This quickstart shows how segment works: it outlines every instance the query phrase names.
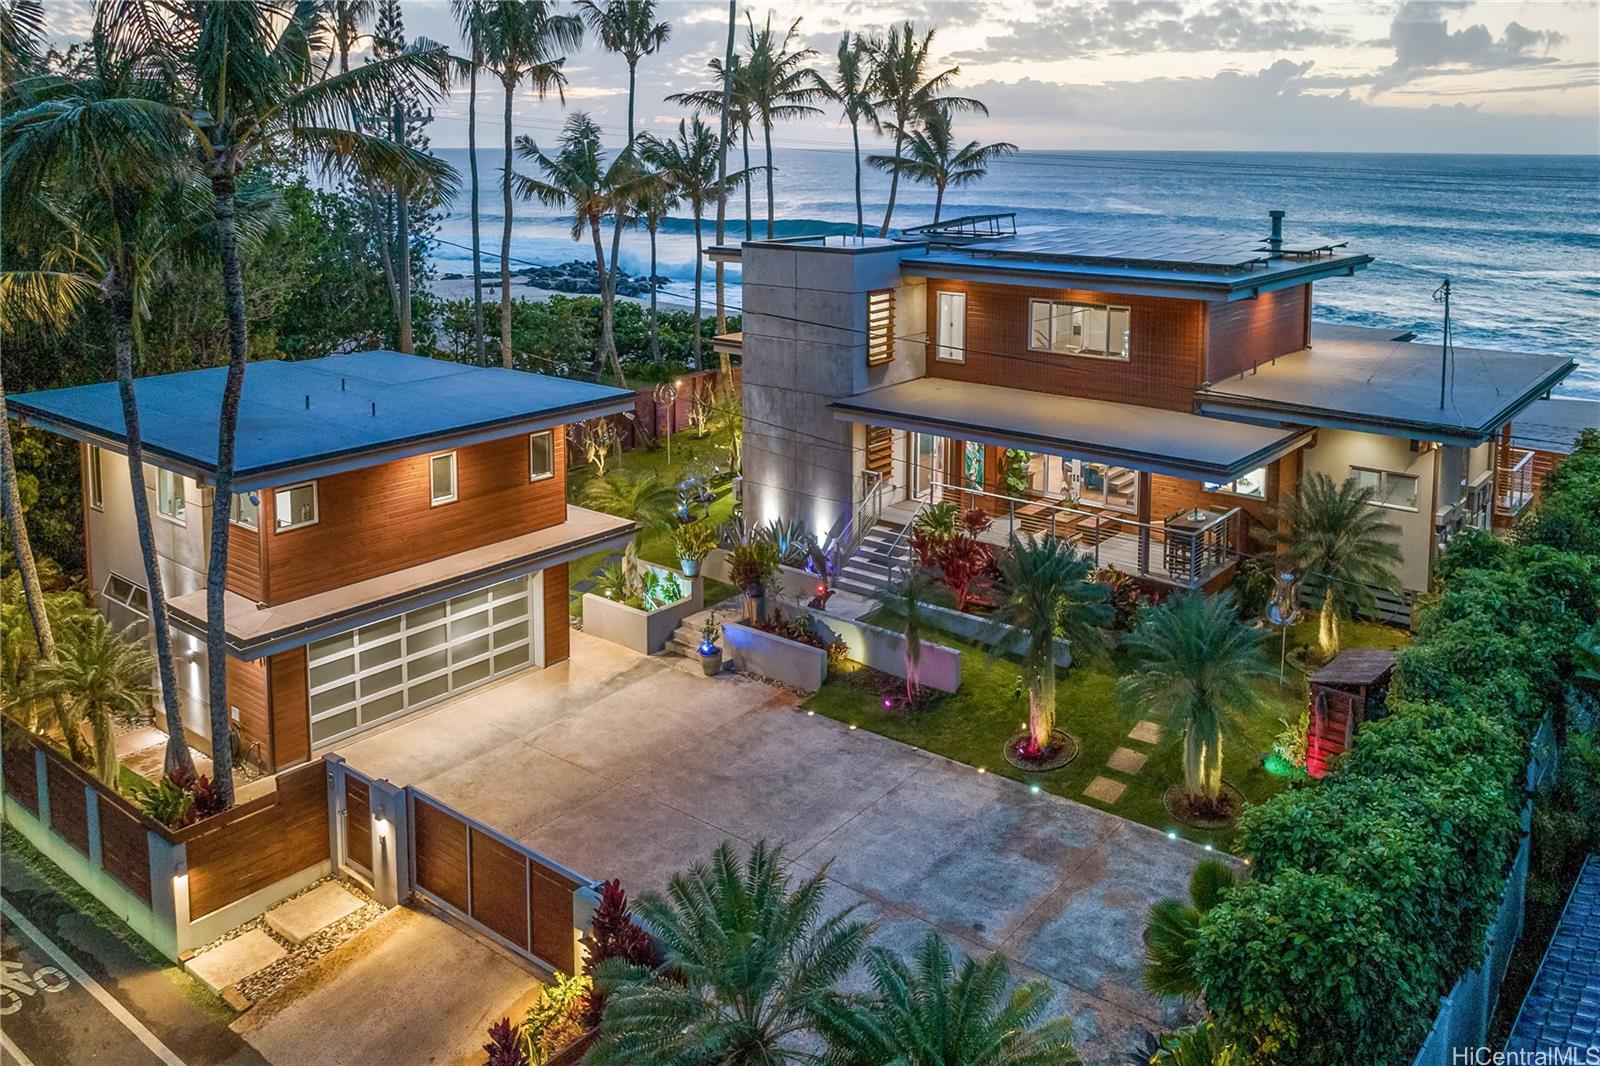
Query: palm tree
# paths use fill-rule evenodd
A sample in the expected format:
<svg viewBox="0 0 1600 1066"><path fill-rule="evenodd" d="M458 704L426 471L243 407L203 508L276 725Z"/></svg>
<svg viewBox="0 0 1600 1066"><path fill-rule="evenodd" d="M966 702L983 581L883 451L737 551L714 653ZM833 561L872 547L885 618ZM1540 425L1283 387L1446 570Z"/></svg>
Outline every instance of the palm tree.
<svg viewBox="0 0 1600 1066"><path fill-rule="evenodd" d="M1246 1066L1252 1060L1224 1035L1212 1020L1202 1020L1179 1029L1165 1036L1160 1043L1160 1048L1149 1061L1150 1066Z"/></svg>
<svg viewBox="0 0 1600 1066"><path fill-rule="evenodd" d="M1040 536L1011 534L1008 549L998 560L1001 594L989 626L989 643L998 650L1015 650L1015 629L1025 634L1021 649L1022 671L1029 690L1029 708L1027 754L1037 756L1049 750L1055 725L1055 682L1054 641L1058 631L1070 641L1074 658L1091 656L1103 648L1096 630L1111 620L1108 587L1090 579L1094 566L1092 557L1075 549L1069 542L1050 533Z"/></svg>
<svg viewBox="0 0 1600 1066"><path fill-rule="evenodd" d="M377 6L376 0L329 0L325 5L324 17L333 40L333 52L337 54L340 72L349 72L349 56L356 48L364 35L361 30L362 24L373 17Z"/></svg>
<svg viewBox="0 0 1600 1066"><path fill-rule="evenodd" d="M4 516L10 531L24 597L41 660L48 661L54 658L56 649L54 631L47 613L44 596L29 536L17 478L10 420L6 409L3 375L0 375L0 478L4 483Z"/></svg>
<svg viewBox="0 0 1600 1066"><path fill-rule="evenodd" d="M756 118L751 102L748 69L743 58L730 51L731 61L726 63L718 58L711 59L707 65L714 75L714 88L670 94L664 100L702 112L721 107L724 113L724 125L730 130L739 130L743 162L742 173L747 176L753 172L750 165L749 144L751 131ZM745 197L745 240L753 240L753 214L751 186L747 180L744 185ZM725 176L725 157L732 144L725 136L723 143L723 162L719 172ZM725 205L726 198L734 189L730 181L719 201L719 210ZM724 238L719 228L717 240L719 245Z"/></svg>
<svg viewBox="0 0 1600 1066"><path fill-rule="evenodd" d="M875 597L881 605L904 620L905 654L905 690L907 706L914 707L917 701L923 627L927 620L925 608L935 597L940 585L928 568L913 565L897 571L887 585L875 592Z"/></svg>
<svg viewBox="0 0 1600 1066"><path fill-rule="evenodd" d="M1147 990L1161 996L1200 998L1202 991L1194 966L1194 955L1199 928L1205 916L1237 882L1234 867L1219 859L1206 859L1197 864L1191 875L1188 901L1170 897L1151 905L1147 921L1144 983Z"/></svg>
<svg viewBox="0 0 1600 1066"><path fill-rule="evenodd" d="M1011 973L1005 956L995 951L982 963L963 958L958 973L948 943L936 932L929 932L916 952L914 970L893 950L881 947L869 948L863 958L875 992L868 998L833 997L817 1025L829 1046L828 1062L840 1066L877 1066L888 1062L901 1066L1066 1066L1077 1063L1071 1018L1062 1017L1037 1025L1053 993L1047 981L1026 982L1009 991Z"/></svg>
<svg viewBox="0 0 1600 1066"><path fill-rule="evenodd" d="M517 139L517 156L534 162L543 176L535 179L516 172L510 175L519 195L548 205L572 210L572 238L579 241L587 228L593 243L598 278L602 283L600 355L611 366L617 386L626 388L626 380L616 348L614 334L614 294L604 282L607 267L600 226L604 217L619 217L633 197L646 186L648 180L623 158L607 162L598 125L585 112L575 112L565 121L554 157L543 152L532 139L524 135Z"/></svg>
<svg viewBox="0 0 1600 1066"><path fill-rule="evenodd" d="M627 138L622 157L636 161L635 111L637 66L643 57L657 53L670 36L670 24L656 21L654 0L579 0L580 13L591 31L598 35L604 50L623 56L628 68ZM609 276L601 279L602 284L609 285L614 299L619 271L621 219L613 227ZM652 279L652 300L654 300L654 283ZM654 279L654 263L650 274Z"/></svg>
<svg viewBox="0 0 1600 1066"><path fill-rule="evenodd" d="M764 136L767 210L766 237L774 237L774 178L772 132L775 123L821 113L820 109L810 105L810 101L822 95L813 73L805 64L818 53L809 47L790 51L798 37L799 16L792 22L781 41L773 33L770 12L762 30L758 32L747 12L747 42L750 53L745 66L748 105L752 118L759 120Z"/></svg>
<svg viewBox="0 0 1600 1066"><path fill-rule="evenodd" d="M1123 645L1140 660L1137 669L1118 682L1128 701L1169 714L1184 724L1184 789L1190 800L1215 810L1221 792L1223 734L1228 724L1264 706L1259 684L1277 675L1261 648L1263 633L1250 622L1240 618L1231 589L1213 597L1195 591L1170 599L1145 615Z"/></svg>
<svg viewBox="0 0 1600 1066"><path fill-rule="evenodd" d="M112 631L105 617L97 614L83 624L67 628L58 657L40 665L37 672L44 692L71 704L91 728L96 774L103 782L115 786L119 768L112 717L135 721L147 714L153 690L148 681L156 665L140 643Z"/></svg>
<svg viewBox="0 0 1600 1066"><path fill-rule="evenodd" d="M425 40L402 52L323 79L312 63L321 28L320 4L299 0L290 9L256 4L126 0L106 23L105 32L163 72L197 164L212 188L215 237L220 257L230 351L220 410L214 493L219 502L231 499L238 414L248 353L248 328L239 240L237 190L240 176L257 155L294 150L328 166L397 178L423 177L441 194L448 189L454 171L440 160L357 129L359 114L373 114L396 84L403 83L423 94L443 86L448 58L441 47ZM230 507L212 507L207 568L207 633L208 705L217 790L225 805L233 802L223 599L226 585Z"/></svg>
<svg viewBox="0 0 1600 1066"><path fill-rule="evenodd" d="M594 1066L648 1062L713 1062L734 1066L788 1062L790 1042L810 1032L840 981L858 958L872 928L847 910L823 918L825 871L819 871L794 888L784 868L781 849L758 842L742 863L727 843L718 847L709 865L700 864L672 878L666 898L649 892L638 899L634 912L661 944L664 978L616 959L604 961L595 971L596 985L608 995L599 1039L584 1061Z"/></svg>
<svg viewBox="0 0 1600 1066"><path fill-rule="evenodd" d="M530 81L539 99L544 99L552 89L564 101L564 52L581 47L583 23L577 16L556 14L548 0L492 0L482 21L483 66L500 80L504 96L504 149L502 175L502 229L500 253L500 345L502 366L512 368L510 266L514 177L512 159L515 140L513 130L513 98L523 79ZM604 271L599 275L604 290Z"/></svg>
<svg viewBox="0 0 1600 1066"><path fill-rule="evenodd" d="M858 33L845 32L836 50L836 79L830 82L820 73L815 75L819 95L841 106L842 116L851 127L855 175L856 237L864 235L864 212L862 188L862 173L859 135L861 123L866 122L876 133L880 128L872 92L872 44Z"/></svg>
<svg viewBox="0 0 1600 1066"><path fill-rule="evenodd" d="M1396 591L1399 587L1395 569L1403 558L1397 540L1399 526L1386 520L1373 488L1360 486L1354 476L1337 485L1325 473L1314 472L1304 480L1298 493L1284 493L1277 510L1280 528L1270 539L1278 545L1288 564L1303 574L1306 587L1323 595L1319 621L1319 649L1324 659L1331 659L1341 648L1340 620L1355 611L1376 612L1373 588Z"/></svg>
<svg viewBox="0 0 1600 1066"><path fill-rule="evenodd" d="M919 40L909 20L874 49L875 62L872 79L877 93L876 108L884 126L894 134L893 158L900 159L905 153L905 143L916 127L939 108L954 111L973 111L987 115L987 108L977 99L947 95L945 91L959 73L959 66L929 74L929 60L934 31L930 30ZM891 183L886 212L879 236L887 238L896 201L901 170L897 165L891 169Z"/></svg>
<svg viewBox="0 0 1600 1066"><path fill-rule="evenodd" d="M654 472L632 474L619 470L608 476L596 478L585 485L582 495L585 503L606 513L631 519L644 529L665 527L671 522L678 504L678 491L676 486L664 481Z"/></svg>
<svg viewBox="0 0 1600 1066"><path fill-rule="evenodd" d="M468 45L470 55L456 65L465 69L469 85L468 108L468 141L470 196L470 219L473 266L473 318L475 362L481 366L485 361L485 346L481 254L480 189L476 134L477 83L484 56L483 41L488 0L451 0L451 12Z"/></svg>
<svg viewBox="0 0 1600 1066"><path fill-rule="evenodd" d="M724 157L714 134L696 115L692 121L680 120L677 137L663 140L649 136L640 149L645 160L660 172L680 200L687 203L693 216L695 235L695 264L693 346L696 370L702 369L702 225L706 206L713 201L724 202L728 191L747 180L747 171L726 174ZM731 369L724 366L725 375Z"/></svg>
<svg viewBox="0 0 1600 1066"><path fill-rule="evenodd" d="M729 190L727 184L727 155L730 144L730 113L732 82L725 78L722 83L719 116L717 185L718 189L715 239L720 247L725 239L726 202ZM726 331L725 302L725 265L720 258L715 267L717 330L719 334ZM729 0L729 13L723 65L725 69L732 69L735 54L736 16L737 0ZM724 356L724 381L731 381L726 372L729 360Z"/></svg>
<svg viewBox="0 0 1600 1066"><path fill-rule="evenodd" d="M648 235L650 299L648 318L652 362L659 366L662 362L658 322L657 241L660 226L678 204L678 195L675 187L665 175L657 171L640 173L643 184L628 206L627 217L632 224L644 226ZM611 265L614 277L616 269L616 262L614 257ZM698 275L699 265L697 260L696 269Z"/></svg>
<svg viewBox="0 0 1600 1066"><path fill-rule="evenodd" d="M1017 151L1017 146L1006 141L983 145L973 139L957 149L953 141L951 116L947 107L936 104L923 121L905 140L902 154L897 156L869 155L867 162L874 167L903 174L913 181L932 185L937 189L933 220L939 222L946 189L970 184L985 176L991 161Z"/></svg>

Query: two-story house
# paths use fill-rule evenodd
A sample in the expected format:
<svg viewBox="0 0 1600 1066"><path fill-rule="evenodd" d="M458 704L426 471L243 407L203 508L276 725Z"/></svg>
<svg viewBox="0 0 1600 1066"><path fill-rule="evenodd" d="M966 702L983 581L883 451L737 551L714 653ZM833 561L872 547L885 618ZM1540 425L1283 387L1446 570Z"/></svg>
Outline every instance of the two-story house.
<svg viewBox="0 0 1600 1066"><path fill-rule="evenodd" d="M844 550L842 586L864 591L904 555L903 538L868 526L900 527L927 501L952 500L990 512L997 541L1015 530L1053 530L1076 541L1100 560L1155 586L1216 588L1227 582L1241 555L1259 551L1281 496L1313 470L1370 485L1400 533L1403 595L1384 604L1397 617L1428 584L1436 550L1460 526L1503 520L1529 499L1526 455L1510 445L1510 422L1575 368L1569 359L1532 354L1439 349L1384 330L1313 325L1313 284L1346 282L1372 260L1338 242L1287 240L1275 211L1259 240L1134 227L1118 238L1088 237L1070 231L1016 232L1008 215L971 217L909 230L893 241L842 237L756 241L712 250L713 257L741 262L743 299L741 346L745 405L744 501L749 521L800 520Z"/></svg>
<svg viewBox="0 0 1600 1066"><path fill-rule="evenodd" d="M213 493L223 367L136 380L154 539L171 616L177 681L186 728L202 749L208 742L205 583L212 507L230 506L226 604L228 705L247 757L270 770L305 762L321 747L502 676L563 661L569 653L568 560L630 540L633 523L566 503L565 424L632 409L633 393L594 384L371 350L304 361L252 361L247 369L238 423L233 497L219 503ZM115 622L148 626L148 597L128 475L124 423L114 382L9 397L13 416L81 442L88 579L99 605Z"/></svg>

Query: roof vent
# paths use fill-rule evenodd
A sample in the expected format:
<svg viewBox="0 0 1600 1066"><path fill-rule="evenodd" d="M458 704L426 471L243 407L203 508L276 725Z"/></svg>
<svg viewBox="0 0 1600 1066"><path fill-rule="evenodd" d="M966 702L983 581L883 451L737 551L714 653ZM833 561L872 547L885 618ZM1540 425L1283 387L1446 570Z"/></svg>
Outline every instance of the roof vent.
<svg viewBox="0 0 1600 1066"><path fill-rule="evenodd" d="M1281 253L1283 242L1283 221L1286 214L1285 210L1278 209L1269 211L1269 216L1271 220L1271 230L1268 243L1270 252L1277 254Z"/></svg>

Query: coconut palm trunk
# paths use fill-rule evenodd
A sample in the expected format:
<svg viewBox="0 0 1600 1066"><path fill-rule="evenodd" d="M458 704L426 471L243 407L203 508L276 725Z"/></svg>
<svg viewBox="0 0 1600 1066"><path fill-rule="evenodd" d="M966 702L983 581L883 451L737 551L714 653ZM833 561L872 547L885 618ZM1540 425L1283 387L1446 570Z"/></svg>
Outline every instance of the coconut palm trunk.
<svg viewBox="0 0 1600 1066"><path fill-rule="evenodd" d="M511 332L512 310L510 289L511 273L509 260L512 228L512 189L511 184L513 141L513 108L514 82L502 79L505 93L504 108L504 142L502 188L502 208L503 220L500 250L500 346L502 367L512 369L513 362ZM599 276L603 285L604 271Z"/></svg>
<svg viewBox="0 0 1600 1066"><path fill-rule="evenodd" d="M936 199L933 217L933 222L938 223L940 219L942 210L942 203L946 189L946 185L943 181L936 185Z"/></svg>
<svg viewBox="0 0 1600 1066"><path fill-rule="evenodd" d="M774 179L772 133L772 122L768 119L763 121L763 128L766 172L765 177L767 205L767 220L766 235L769 240L774 237Z"/></svg>
<svg viewBox="0 0 1600 1066"><path fill-rule="evenodd" d="M900 167L897 163L891 169L891 183L884 220L880 229L879 237L884 238L888 236L890 224L896 203L900 173ZM896 159L900 158L904 150L904 137L898 124L896 128L894 154Z"/></svg>
<svg viewBox="0 0 1600 1066"><path fill-rule="evenodd" d="M1185 788L1187 792L1203 799L1206 803L1214 804L1221 792L1221 736L1217 730L1192 719L1185 729L1184 766Z"/></svg>
<svg viewBox="0 0 1600 1066"><path fill-rule="evenodd" d="M46 612L42 588L25 521L17 479L10 420L6 409L3 377L0 377L0 477L4 482L4 507L12 538L13 548L22 582L25 602L33 627L41 661L49 661L55 657L55 640L51 624Z"/></svg>
<svg viewBox="0 0 1600 1066"><path fill-rule="evenodd" d="M718 247L725 241L727 195L726 191L727 157L729 146L729 121L732 81L728 73L732 70L736 24L736 0L730 0L728 26L723 67L724 73L720 109L718 185L720 191L718 196L715 237ZM726 332L725 275L725 264L719 260L715 265L716 308L717 330L719 334ZM732 362L727 354L722 355L723 380L728 382ZM698 342L696 367L700 367ZM699 314L697 310L697 331Z"/></svg>
<svg viewBox="0 0 1600 1066"><path fill-rule="evenodd" d="M617 387L626 388L626 382L614 342L613 329L612 298L608 289L602 285L602 314L600 350L612 369ZM597 266L597 277L604 278L606 269L604 246L598 216L589 219Z"/></svg>
<svg viewBox="0 0 1600 1066"><path fill-rule="evenodd" d="M658 221L653 218L647 222L647 230L649 238L650 278L650 293L649 326L652 361L659 366L663 361L660 343L658 316L657 269L657 247Z"/></svg>
<svg viewBox="0 0 1600 1066"><path fill-rule="evenodd" d="M860 239L864 234L864 218L862 172L858 122L851 120L854 167L854 182L857 222L856 227L856 236Z"/></svg>
<svg viewBox="0 0 1600 1066"><path fill-rule="evenodd" d="M693 315L693 342L694 364L696 371L703 370L702 311L702 279L703 275L702 254L702 208L697 204L694 211L695 257ZM719 328L723 325L719 316ZM719 264L719 286L721 281ZM719 296L719 313L721 309Z"/></svg>
<svg viewBox="0 0 1600 1066"><path fill-rule="evenodd" d="M473 261L474 337L475 364L482 365L485 360L485 345L481 258L480 207L480 185L476 141L476 115L478 68L481 61L481 49L474 43L473 63L469 78L469 120L468 137L471 210L471 237Z"/></svg>
<svg viewBox="0 0 1600 1066"><path fill-rule="evenodd" d="M396 212L395 235L397 268L397 301L399 309L398 328L398 346L401 353L414 353L410 228L410 193L404 182L395 184ZM393 133L397 145L405 143L405 120L403 108L397 103L394 110Z"/></svg>
<svg viewBox="0 0 1600 1066"><path fill-rule="evenodd" d="M133 335L135 310L130 295L121 292L113 300L116 375L124 420L129 477L136 528L146 579L153 642L168 737L163 769L170 775L175 769L193 775L194 769L178 702L177 687L163 583L153 539L153 530L144 472L142 433L133 377Z"/></svg>
<svg viewBox="0 0 1600 1066"><path fill-rule="evenodd" d="M1035 754L1048 749L1055 727L1056 691L1056 675L1053 654L1053 635L1047 627L1036 627L1030 634L1024 670L1029 692L1029 742Z"/></svg>
<svg viewBox="0 0 1600 1066"><path fill-rule="evenodd" d="M751 185L747 182L745 186L745 240L753 240L753 217L752 192ZM749 128L746 123L741 132L741 138L743 158L743 168L747 173L750 168L749 137Z"/></svg>
<svg viewBox="0 0 1600 1066"><path fill-rule="evenodd" d="M1324 591L1323 603L1319 615L1319 648L1325 658L1330 660L1341 648L1341 629L1335 591L1330 581Z"/></svg>

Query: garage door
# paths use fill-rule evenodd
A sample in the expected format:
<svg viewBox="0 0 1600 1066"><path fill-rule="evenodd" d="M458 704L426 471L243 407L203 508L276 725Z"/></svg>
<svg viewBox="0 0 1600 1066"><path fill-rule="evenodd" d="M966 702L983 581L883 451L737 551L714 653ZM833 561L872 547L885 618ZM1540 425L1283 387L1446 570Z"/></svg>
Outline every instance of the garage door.
<svg viewBox="0 0 1600 1066"><path fill-rule="evenodd" d="M323 744L409 712L524 667L532 661L531 578L523 577L310 644L307 650L312 744Z"/></svg>

